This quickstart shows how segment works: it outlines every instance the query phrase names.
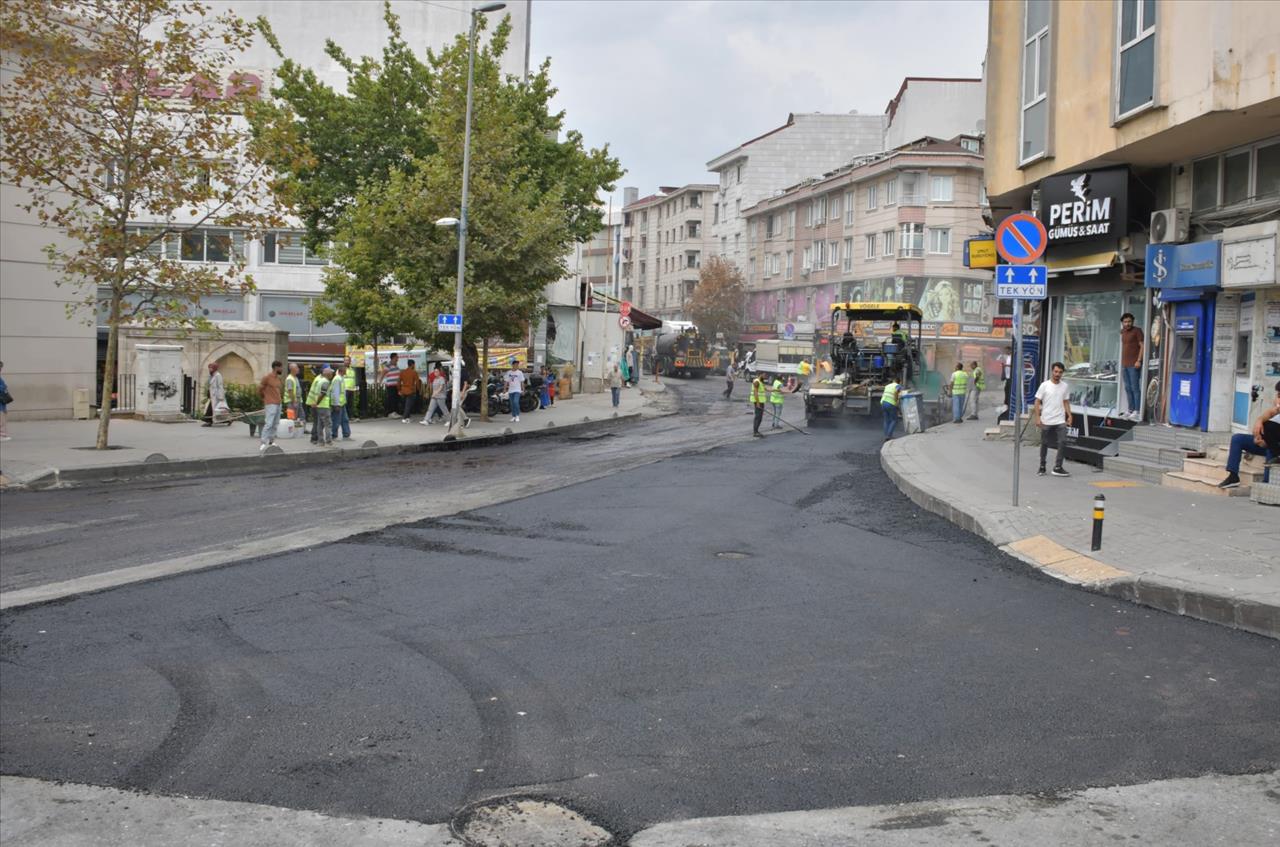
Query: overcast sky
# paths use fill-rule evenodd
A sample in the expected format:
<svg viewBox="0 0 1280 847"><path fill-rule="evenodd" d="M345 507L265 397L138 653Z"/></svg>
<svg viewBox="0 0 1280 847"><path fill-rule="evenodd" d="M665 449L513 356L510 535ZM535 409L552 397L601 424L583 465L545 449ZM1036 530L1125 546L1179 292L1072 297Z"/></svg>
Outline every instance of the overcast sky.
<svg viewBox="0 0 1280 847"><path fill-rule="evenodd" d="M615 198L615 209L624 185L638 187L643 197L661 186L709 180L704 163L743 142L785 123L788 113L808 111L882 113L906 76L979 77L985 48L987 0L818 0L533 0L530 64L552 57L552 79L559 89L556 105L567 111L566 126L582 132L589 147L607 144L628 171Z"/></svg>

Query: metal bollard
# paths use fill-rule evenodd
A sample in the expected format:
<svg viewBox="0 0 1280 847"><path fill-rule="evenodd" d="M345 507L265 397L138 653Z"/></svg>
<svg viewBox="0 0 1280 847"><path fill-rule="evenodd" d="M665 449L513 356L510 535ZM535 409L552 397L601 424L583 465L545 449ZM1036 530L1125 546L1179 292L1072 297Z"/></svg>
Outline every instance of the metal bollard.
<svg viewBox="0 0 1280 847"><path fill-rule="evenodd" d="M1105 509L1105 497L1101 492L1094 497L1091 551L1097 551L1101 549L1103 525Z"/></svg>

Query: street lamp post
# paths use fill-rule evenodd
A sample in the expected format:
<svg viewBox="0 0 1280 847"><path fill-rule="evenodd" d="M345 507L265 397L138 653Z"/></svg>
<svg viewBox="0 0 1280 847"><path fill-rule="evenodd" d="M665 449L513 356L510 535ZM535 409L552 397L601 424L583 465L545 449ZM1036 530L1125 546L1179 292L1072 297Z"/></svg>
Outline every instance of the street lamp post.
<svg viewBox="0 0 1280 847"><path fill-rule="evenodd" d="M437 221L437 226L457 226L458 246L456 293L456 313L463 316L465 266L468 212L469 153L473 100L474 66L477 23L479 15L505 9L505 2L490 2L472 9L470 18L468 68L465 117L461 201L460 215L458 219L446 218ZM454 439L462 436L461 408L464 398L461 391L462 334L461 329L455 334L452 381L453 404L450 413L450 426L448 437Z"/></svg>

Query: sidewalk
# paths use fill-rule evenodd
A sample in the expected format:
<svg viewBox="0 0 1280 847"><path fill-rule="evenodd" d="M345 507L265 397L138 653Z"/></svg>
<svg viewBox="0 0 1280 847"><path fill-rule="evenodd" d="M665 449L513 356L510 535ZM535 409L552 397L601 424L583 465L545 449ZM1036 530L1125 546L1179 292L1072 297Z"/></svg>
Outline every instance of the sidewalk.
<svg viewBox="0 0 1280 847"><path fill-rule="evenodd" d="M489 445L509 440L559 433L637 419L645 402L644 395L662 392L664 385L643 383L640 388L623 389L619 408L613 409L609 392L577 395L545 409L523 414L519 423L499 414L484 424L476 413L459 442L445 443L446 425L421 426L419 415L407 424L394 417L352 421L350 440L339 437L329 449L311 444L309 435L277 438L275 450L259 453L260 438L250 437L248 426L240 422L205 429L196 421L168 424L120 418L110 422L110 450L93 450L98 421L31 421L10 423L11 440L0 445L0 487L46 488L61 485L158 476L234 474L399 453Z"/></svg>
<svg viewBox="0 0 1280 847"><path fill-rule="evenodd" d="M1237 498L1200 495L1121 478L1081 463L1067 463L1071 478L1037 477L1038 447L1022 446L1019 507L1012 507L1012 441L984 442L981 423L943 424L928 431L887 442L881 452L881 465L902 491L917 504L982 537L1049 576L1094 591L1163 610L1280 639L1280 509ZM1093 498L1100 493L1107 497L1101 550L1090 554Z"/></svg>

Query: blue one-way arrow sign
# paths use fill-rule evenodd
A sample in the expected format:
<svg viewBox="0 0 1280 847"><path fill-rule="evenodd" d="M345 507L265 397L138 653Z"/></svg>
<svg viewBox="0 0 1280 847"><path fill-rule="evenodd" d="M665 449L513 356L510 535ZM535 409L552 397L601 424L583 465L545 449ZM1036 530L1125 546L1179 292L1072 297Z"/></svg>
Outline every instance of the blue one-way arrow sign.
<svg viewBox="0 0 1280 847"><path fill-rule="evenodd" d="M437 315L437 328L438 332L461 332L462 328L462 316L459 314L442 314Z"/></svg>
<svg viewBox="0 0 1280 847"><path fill-rule="evenodd" d="M996 270L996 297L1002 299L1042 300L1047 298L1047 267L1043 265L997 265Z"/></svg>

